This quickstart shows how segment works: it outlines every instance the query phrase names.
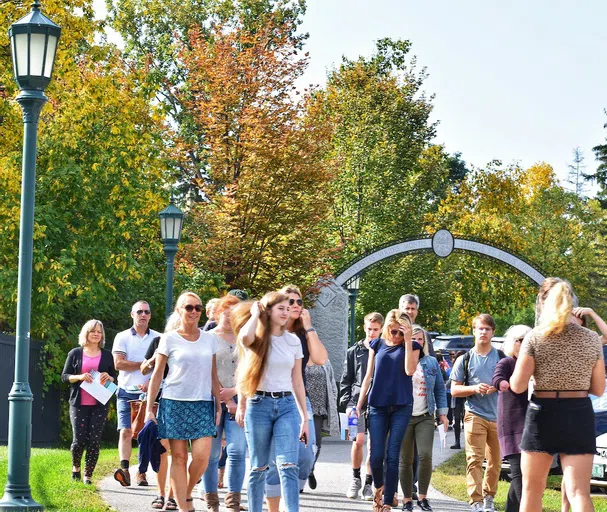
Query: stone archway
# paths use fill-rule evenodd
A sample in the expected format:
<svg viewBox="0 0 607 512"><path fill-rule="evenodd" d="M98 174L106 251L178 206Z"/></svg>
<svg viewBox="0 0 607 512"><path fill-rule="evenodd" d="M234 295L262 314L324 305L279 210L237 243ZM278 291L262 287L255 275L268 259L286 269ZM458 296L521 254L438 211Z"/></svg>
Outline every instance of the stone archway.
<svg viewBox="0 0 607 512"><path fill-rule="evenodd" d="M337 273L335 277L319 281L320 292L314 307L310 310L315 328L327 348L336 378L340 378L348 344L348 306L350 294L346 288L368 269L387 259L412 253L433 251L437 257L445 258L451 255L454 251L459 252L473 253L499 261L509 266L538 286L546 278L539 269L522 257L488 242L476 239L455 237L447 229L441 229L432 236L425 236L392 242L377 248L355 259Z"/></svg>

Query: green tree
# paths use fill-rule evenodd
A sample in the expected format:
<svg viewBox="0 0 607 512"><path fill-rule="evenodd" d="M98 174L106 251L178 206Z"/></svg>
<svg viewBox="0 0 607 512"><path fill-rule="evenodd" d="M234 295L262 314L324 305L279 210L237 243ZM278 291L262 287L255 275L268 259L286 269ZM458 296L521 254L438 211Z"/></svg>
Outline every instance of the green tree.
<svg viewBox="0 0 607 512"><path fill-rule="evenodd" d="M101 24L95 21L91 2L76 0L70 2L49 0L45 5L45 13L64 28L58 52L54 77L47 93L51 101L43 109L40 125L35 219L34 262L31 334L45 343L47 382L56 381L68 347L74 344L81 325L90 318L100 318L105 324L110 342L114 331L128 327L130 303L143 296L153 304L156 326L162 325L163 257L158 234L158 211L167 204L168 194L165 187L166 156L164 142L169 132L162 116L152 104L150 95L138 85L145 71L130 68L113 47L95 42ZM9 51L0 53L0 82L7 85L7 98L0 100L3 122L0 126L0 255L0 328L10 331L14 328L16 304L16 283L19 228L22 125L19 108L13 100L17 90L10 76ZM8 48L6 27L26 12L26 7L11 3L4 6L0 13L0 47Z"/></svg>

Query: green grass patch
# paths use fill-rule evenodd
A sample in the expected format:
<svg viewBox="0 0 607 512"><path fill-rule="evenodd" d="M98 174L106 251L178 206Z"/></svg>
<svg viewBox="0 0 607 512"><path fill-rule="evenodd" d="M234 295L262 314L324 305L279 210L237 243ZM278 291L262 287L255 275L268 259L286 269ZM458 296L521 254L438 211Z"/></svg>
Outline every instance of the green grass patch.
<svg viewBox="0 0 607 512"><path fill-rule="evenodd" d="M444 494L462 501L468 502L465 472L466 465L465 452L459 452L434 470L431 483L438 490ZM543 500L543 512L561 512L561 495L560 490L561 480L561 476L549 476L547 484L547 488L544 493ZM507 496L509 490L510 484L504 480L500 480L498 487L498 491L495 499L496 510L504 510ZM593 497L593 501L596 512L607 512L607 499L602 497Z"/></svg>
<svg viewBox="0 0 607 512"><path fill-rule="evenodd" d="M101 450L98 464L93 477L93 486L71 481L71 455L68 449L39 449L33 448L30 466L30 482L33 498L39 503L45 506L45 510L54 510L64 512L106 512L112 510L102 499L98 493L96 485L98 481L113 471L117 465L119 459L117 448L105 448ZM8 455L6 446L0 446L0 486L2 493L7 480Z"/></svg>

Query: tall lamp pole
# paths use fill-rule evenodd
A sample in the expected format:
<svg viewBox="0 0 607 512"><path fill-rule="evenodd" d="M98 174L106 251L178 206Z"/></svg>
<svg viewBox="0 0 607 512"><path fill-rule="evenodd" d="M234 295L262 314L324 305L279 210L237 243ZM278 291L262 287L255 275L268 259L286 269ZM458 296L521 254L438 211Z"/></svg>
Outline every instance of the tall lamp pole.
<svg viewBox="0 0 607 512"><path fill-rule="evenodd" d="M355 336L356 320L356 313L355 309L357 297L359 291L360 285L360 275L356 275L353 279L348 282L347 288L349 292L349 297L350 305L349 309L350 317L350 337L349 346L353 346L356 342Z"/></svg>
<svg viewBox="0 0 607 512"><path fill-rule="evenodd" d="M42 506L33 500L29 483L29 472L31 448L31 422L33 397L29 384L29 365L34 211L38 120L40 112L47 100L44 92L51 79L61 28L40 12L40 4L36 0L28 14L9 27L9 37L11 42L14 76L20 90L17 100L22 108L24 127L24 137L22 167L22 184L17 301L15 372L14 382L9 397L8 464L8 479L0 505L0 510L43 510Z"/></svg>
<svg viewBox="0 0 607 512"><path fill-rule="evenodd" d="M172 310L174 260L180 238L184 215L182 211L175 206L173 195L171 197L169 206L159 213L161 232L161 236L167 264L166 274L165 318L168 319Z"/></svg>

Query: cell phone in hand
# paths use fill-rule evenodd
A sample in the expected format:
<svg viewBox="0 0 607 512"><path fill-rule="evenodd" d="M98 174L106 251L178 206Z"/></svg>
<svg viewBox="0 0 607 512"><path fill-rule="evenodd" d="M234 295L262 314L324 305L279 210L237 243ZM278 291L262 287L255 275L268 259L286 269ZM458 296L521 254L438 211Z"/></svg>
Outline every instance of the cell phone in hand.
<svg viewBox="0 0 607 512"><path fill-rule="evenodd" d="M304 431L299 438L299 440L305 444L307 447L307 435Z"/></svg>

